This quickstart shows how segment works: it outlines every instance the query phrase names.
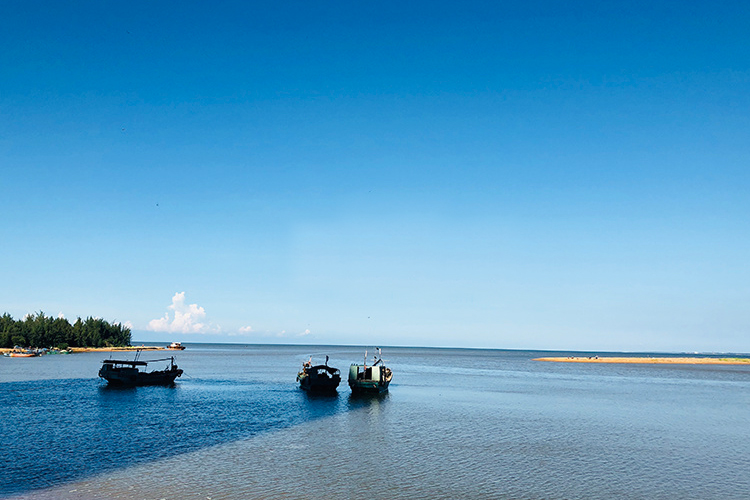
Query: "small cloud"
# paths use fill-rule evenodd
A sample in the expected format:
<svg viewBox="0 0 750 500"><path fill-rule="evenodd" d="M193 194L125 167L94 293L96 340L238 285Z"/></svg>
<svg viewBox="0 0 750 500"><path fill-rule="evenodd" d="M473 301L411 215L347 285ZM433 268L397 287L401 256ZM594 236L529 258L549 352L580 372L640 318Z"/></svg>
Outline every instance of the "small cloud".
<svg viewBox="0 0 750 500"><path fill-rule="evenodd" d="M305 336L310 335L311 331L308 329L304 330L306 331L300 333L300 334L297 335L301 337Z"/></svg>
<svg viewBox="0 0 750 500"><path fill-rule="evenodd" d="M194 304L185 304L185 292L179 292L174 295L172 299L172 303L168 308L174 312L173 318L170 318L170 311L165 312L164 317L152 320L148 324L148 330L153 331L176 333L207 333L218 332L219 328L210 326L209 324L204 322L206 315L204 308Z"/></svg>
<svg viewBox="0 0 750 500"><path fill-rule="evenodd" d="M246 326L244 327L240 327L236 332L232 331L228 332L227 333L228 336L233 337L245 335L250 333L254 333L254 329L250 326Z"/></svg>
<svg viewBox="0 0 750 500"><path fill-rule="evenodd" d="M65 316L63 312L59 312L57 316L58 319L65 319Z"/></svg>

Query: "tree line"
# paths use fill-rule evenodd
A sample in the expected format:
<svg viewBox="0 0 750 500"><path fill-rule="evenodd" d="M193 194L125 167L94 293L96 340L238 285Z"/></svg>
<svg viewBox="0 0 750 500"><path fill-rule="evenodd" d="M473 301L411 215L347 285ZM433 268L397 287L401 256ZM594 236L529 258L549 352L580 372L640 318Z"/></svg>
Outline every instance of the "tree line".
<svg viewBox="0 0 750 500"><path fill-rule="evenodd" d="M10 314L6 313L0 318L0 347L11 348L15 346L39 348L52 347L63 349L70 347L112 347L129 346L131 341L131 330L119 323L110 323L102 319L89 317L83 321L79 316L73 325L65 318L53 318L41 312L28 315L22 320L15 320Z"/></svg>

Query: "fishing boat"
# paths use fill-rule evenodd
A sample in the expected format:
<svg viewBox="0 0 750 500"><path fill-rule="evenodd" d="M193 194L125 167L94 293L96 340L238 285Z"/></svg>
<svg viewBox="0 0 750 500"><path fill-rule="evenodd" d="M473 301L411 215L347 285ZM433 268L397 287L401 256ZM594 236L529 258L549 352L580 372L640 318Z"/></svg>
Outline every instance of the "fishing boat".
<svg viewBox="0 0 750 500"><path fill-rule="evenodd" d="M338 369L328 366L329 357L327 355L325 364L316 365L312 365L312 359L303 363L302 370L296 375L302 389L312 392L335 392L341 380L340 372Z"/></svg>
<svg viewBox="0 0 750 500"><path fill-rule="evenodd" d="M166 347L166 348L172 350L183 350L186 348L179 342L173 342Z"/></svg>
<svg viewBox="0 0 750 500"><path fill-rule="evenodd" d="M348 383L353 393L382 393L387 391L393 375L391 370L385 366L381 356L381 349L377 347L377 355L374 355L372 364L368 366L367 361L367 351L365 351L364 364L352 364L350 367Z"/></svg>
<svg viewBox="0 0 750 500"><path fill-rule="evenodd" d="M40 356L44 351L37 349L30 349L22 348L16 345L12 351L5 354L9 357L33 357Z"/></svg>
<svg viewBox="0 0 750 500"><path fill-rule="evenodd" d="M176 378L181 376L183 372L175 363L173 357L147 361L139 361L138 357L141 351L137 351L134 361L109 359L101 361L103 364L99 372L99 377L104 378L111 386L138 386L169 385L173 384ZM160 361L169 361L169 365L163 370L146 371L146 367L150 363L162 362Z"/></svg>

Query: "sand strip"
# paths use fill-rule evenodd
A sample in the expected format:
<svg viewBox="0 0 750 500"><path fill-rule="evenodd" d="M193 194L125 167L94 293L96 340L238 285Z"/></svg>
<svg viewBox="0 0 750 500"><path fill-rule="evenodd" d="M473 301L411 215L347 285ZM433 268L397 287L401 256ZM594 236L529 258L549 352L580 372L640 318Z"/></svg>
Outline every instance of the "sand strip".
<svg viewBox="0 0 750 500"><path fill-rule="evenodd" d="M153 346L130 346L126 347L100 347L102 348L87 347L83 348L79 347L74 347L69 349L74 353L85 352L111 352L122 351L151 350L165 350L165 347Z"/></svg>
<svg viewBox="0 0 750 500"><path fill-rule="evenodd" d="M750 358L720 358L698 357L604 357L594 356L592 357L545 357L533 359L537 361L566 362L579 363L620 363L643 364L718 364L727 365L750 364Z"/></svg>
<svg viewBox="0 0 750 500"><path fill-rule="evenodd" d="M70 347L69 349L72 353L91 352L108 352L125 351L127 352L139 350L166 350L166 347L152 346L129 346L125 347ZM0 348L0 353L10 352L14 349L8 348Z"/></svg>

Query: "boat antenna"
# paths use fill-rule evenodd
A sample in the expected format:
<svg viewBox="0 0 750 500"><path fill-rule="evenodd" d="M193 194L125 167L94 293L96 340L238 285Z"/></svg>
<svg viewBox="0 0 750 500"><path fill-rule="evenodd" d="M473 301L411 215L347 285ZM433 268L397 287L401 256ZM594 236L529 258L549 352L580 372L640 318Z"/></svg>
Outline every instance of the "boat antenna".
<svg viewBox="0 0 750 500"><path fill-rule="evenodd" d="M134 360L135 361L137 361L139 357L141 350L142 349L138 349L136 350L136 354Z"/></svg>

